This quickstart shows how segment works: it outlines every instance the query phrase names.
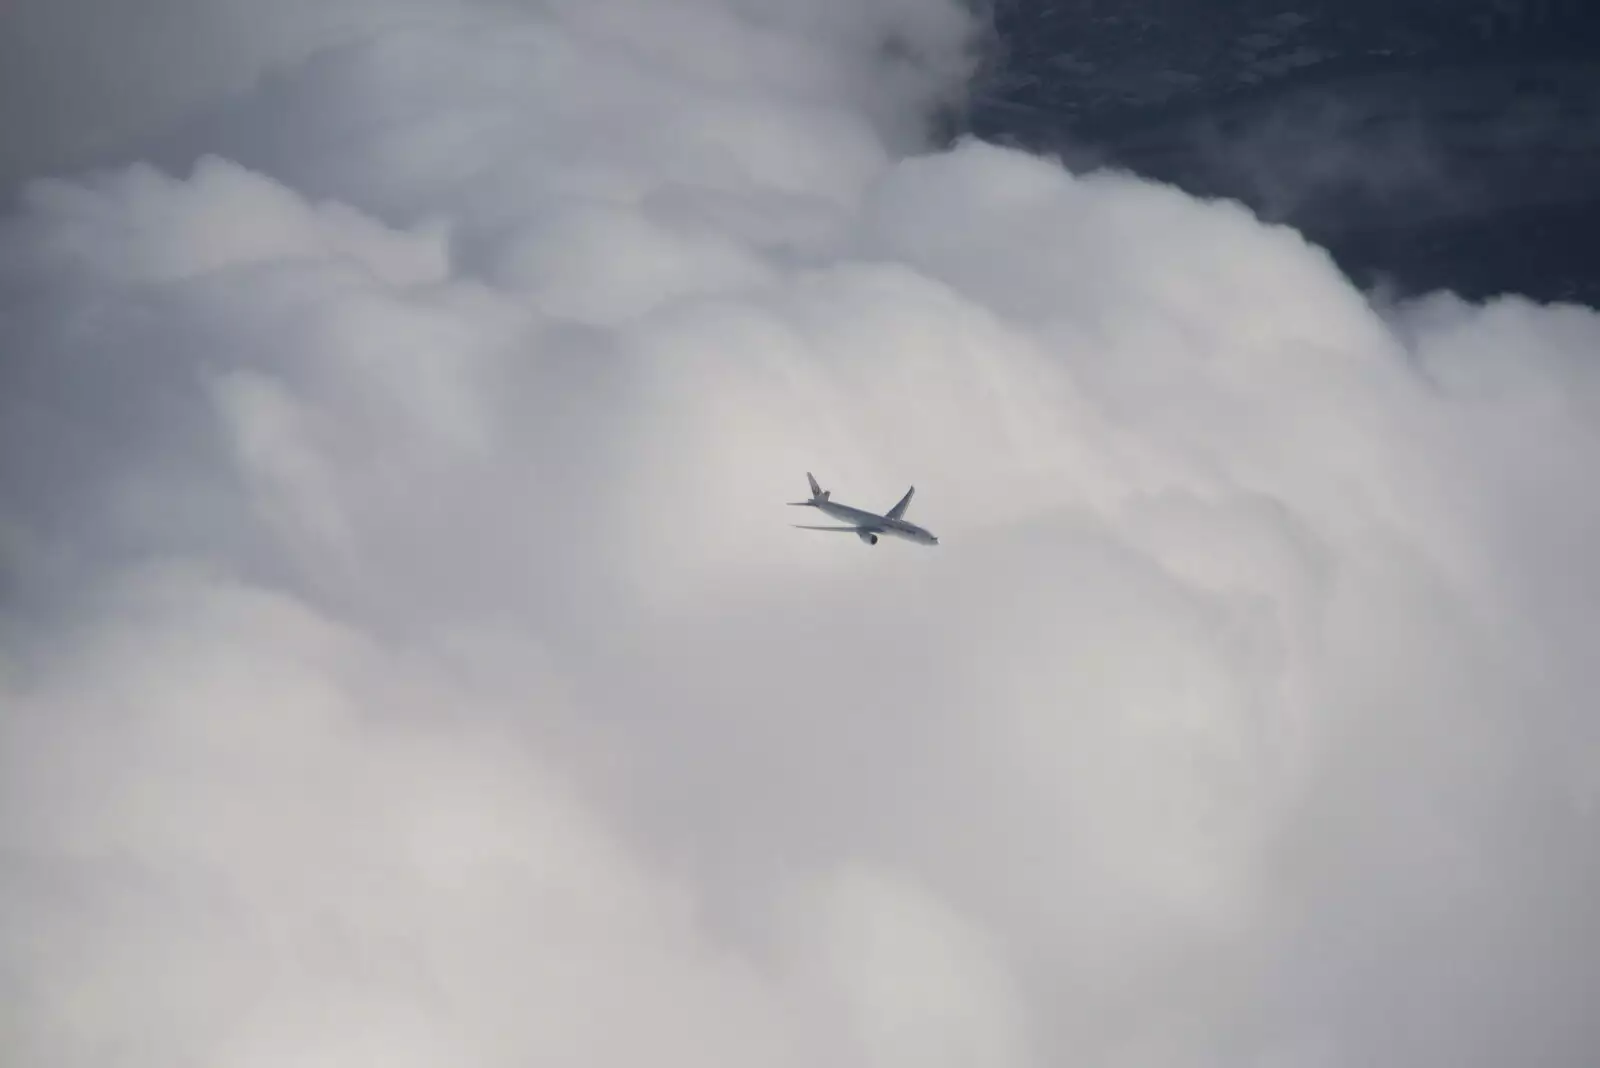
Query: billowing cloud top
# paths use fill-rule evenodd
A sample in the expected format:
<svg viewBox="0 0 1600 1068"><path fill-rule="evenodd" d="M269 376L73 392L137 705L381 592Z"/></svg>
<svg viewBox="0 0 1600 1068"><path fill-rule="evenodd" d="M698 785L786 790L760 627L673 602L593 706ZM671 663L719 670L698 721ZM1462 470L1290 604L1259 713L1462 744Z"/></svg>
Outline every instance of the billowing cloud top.
<svg viewBox="0 0 1600 1068"><path fill-rule="evenodd" d="M930 152L916 138L971 70L974 25L952 0L463 3L347 4L339 35L308 8L255 6L206 25L226 55L285 61L233 97L196 74L182 110L153 102L125 164L30 183L0 225L0 1060L50 1066L733 1064L749 1066L1578 1066L1600 1059L1600 834L1595 693L1600 635L1600 320L1591 309L1450 298L1384 307L1353 290L1322 251L1230 204L972 142ZM878 545L788 529L808 469L841 500L880 510L917 485L910 518L940 534L941 546Z"/></svg>

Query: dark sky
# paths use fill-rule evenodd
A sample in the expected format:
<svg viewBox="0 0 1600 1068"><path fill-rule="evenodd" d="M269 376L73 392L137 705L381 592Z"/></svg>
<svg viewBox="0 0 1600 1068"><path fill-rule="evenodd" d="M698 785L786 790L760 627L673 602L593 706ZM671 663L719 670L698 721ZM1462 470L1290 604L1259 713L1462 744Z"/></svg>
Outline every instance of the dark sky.
<svg viewBox="0 0 1600 1068"><path fill-rule="evenodd" d="M1297 4L1019 3L1000 4L995 69L971 120L973 129L1081 159L1114 161L1201 194L1239 197L1270 218L1288 221L1330 247L1360 283L1384 282L1411 293L1444 286L1477 298L1510 290L1543 299L1600 301L1600 31L1600 7L1556 1L1519 3L1303 3Z"/></svg>

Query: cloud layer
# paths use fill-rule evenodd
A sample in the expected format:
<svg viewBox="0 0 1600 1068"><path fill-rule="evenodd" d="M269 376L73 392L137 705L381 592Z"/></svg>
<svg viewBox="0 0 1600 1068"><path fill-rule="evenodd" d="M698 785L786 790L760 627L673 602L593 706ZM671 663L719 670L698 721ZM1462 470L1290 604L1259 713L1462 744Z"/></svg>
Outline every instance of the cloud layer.
<svg viewBox="0 0 1600 1068"><path fill-rule="evenodd" d="M0 1043L17 1063L71 1066L584 1064L1282 1066L1584 1065L1600 1053L1590 994L1600 981L1596 668L1600 317L1585 307L1370 302L1293 231L1125 174L1087 173L976 142L930 153L919 133L970 71L974 27L953 2L718 2L465 5L440 0L309 56L149 143L149 161L32 184L0 227L0 583ZM785 526L808 469L844 501L885 508L915 482L911 517L941 535L938 549L810 535ZM313 35L287 8L256 41Z"/></svg>

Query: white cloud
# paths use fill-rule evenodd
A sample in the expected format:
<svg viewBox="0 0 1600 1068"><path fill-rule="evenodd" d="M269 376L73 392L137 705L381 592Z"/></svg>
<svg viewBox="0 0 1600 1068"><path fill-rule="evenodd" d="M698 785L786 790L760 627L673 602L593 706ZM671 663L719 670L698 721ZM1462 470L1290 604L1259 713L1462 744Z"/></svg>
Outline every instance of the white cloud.
<svg viewBox="0 0 1600 1068"><path fill-rule="evenodd" d="M1293 232L1125 175L1085 175L981 144L905 157L926 105L960 84L966 28L948 3L727 3L663 18L656 4L436 6L405 26L319 53L182 133L200 163L172 174L140 166L36 185L0 225L0 574L7 596L0 631L0 1045L28 1064L674 1064L1436 1065L1588 1063L1600 1046L1585 995L1598 981L1594 639L1600 595L1595 311L1448 299L1376 310ZM807 534L786 527L809 468L842 499L885 507L915 482L912 516L942 536L937 550ZM315 35L286 14L274 40Z"/></svg>
<svg viewBox="0 0 1600 1068"><path fill-rule="evenodd" d="M7 32L0 36L0 124L8 133L0 147L0 190L18 181L108 158L138 148L170 123L211 106L222 94L248 90L255 80L281 63L295 63L322 46L407 24L446 7L447 0L286 0L265 8L248 0L148 0L136 5L85 0L12 0L6 7Z"/></svg>
<svg viewBox="0 0 1600 1068"><path fill-rule="evenodd" d="M920 887L882 873L847 866L807 891L797 910L801 918L790 933L801 974L807 976L843 1006L860 1043L860 1056L868 1063L890 1065L1030 1064L1014 981L982 933Z"/></svg>

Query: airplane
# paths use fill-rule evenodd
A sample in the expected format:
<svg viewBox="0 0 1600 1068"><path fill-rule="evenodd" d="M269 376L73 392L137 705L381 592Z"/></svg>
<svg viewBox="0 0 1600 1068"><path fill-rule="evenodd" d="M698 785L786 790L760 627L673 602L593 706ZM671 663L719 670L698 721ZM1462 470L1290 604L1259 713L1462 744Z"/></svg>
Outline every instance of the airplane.
<svg viewBox="0 0 1600 1068"><path fill-rule="evenodd" d="M850 526L812 526L792 524L799 529L855 533L863 542L876 546L882 534L927 545L939 545L938 538L926 530L902 519L915 491L914 486L883 516L829 500L831 491L822 490L812 473L806 472L812 495L810 500L787 503L791 506L813 507L834 518L848 522Z"/></svg>

